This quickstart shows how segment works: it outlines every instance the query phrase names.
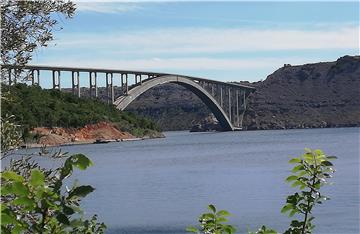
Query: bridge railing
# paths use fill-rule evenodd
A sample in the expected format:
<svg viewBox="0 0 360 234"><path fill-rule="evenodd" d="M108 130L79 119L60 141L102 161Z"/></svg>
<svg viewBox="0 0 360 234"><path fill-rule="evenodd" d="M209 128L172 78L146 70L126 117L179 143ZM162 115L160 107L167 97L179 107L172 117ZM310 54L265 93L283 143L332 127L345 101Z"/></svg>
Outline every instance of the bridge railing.
<svg viewBox="0 0 360 234"><path fill-rule="evenodd" d="M1 65L1 81L10 85L19 82L25 82L34 85L41 85L41 78L52 79L52 89L62 89L63 79L63 74L66 72L71 74L71 87L74 94L80 97L81 95L81 87L85 87L87 86L82 86L80 80L86 78L88 79L89 96L98 97L98 83L100 74L105 75L105 83L107 96L109 101L114 102L115 96L114 88L115 80L118 80L118 87L120 87L123 93L126 94L132 85L141 84L143 80L160 76L167 75L166 73L160 73L139 71L108 69L88 68L66 67L44 66L31 65L23 66ZM51 76L42 77L44 71L48 71L51 72Z"/></svg>

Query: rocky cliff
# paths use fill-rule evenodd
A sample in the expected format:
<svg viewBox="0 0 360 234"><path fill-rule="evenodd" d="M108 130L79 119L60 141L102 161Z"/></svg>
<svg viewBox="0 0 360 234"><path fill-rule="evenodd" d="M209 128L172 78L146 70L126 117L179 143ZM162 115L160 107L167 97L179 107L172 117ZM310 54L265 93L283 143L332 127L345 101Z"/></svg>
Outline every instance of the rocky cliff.
<svg viewBox="0 0 360 234"><path fill-rule="evenodd" d="M285 66L279 69L267 77L265 81L253 84L257 88L256 92L252 94L249 100L249 108L246 114L245 125L247 129L270 129L303 128L335 127L360 126L360 56L345 56L334 62L319 63L296 66Z"/></svg>
<svg viewBox="0 0 360 234"><path fill-rule="evenodd" d="M249 108L245 116L244 123L244 129L270 129L303 128L360 126L360 56L344 56L333 62L325 62L295 66L287 65L277 70L263 81L250 84L258 88L249 98ZM150 90L137 99L127 109L155 120L164 130L174 130L189 129L195 124L199 123L211 114L209 110L197 97L183 87L173 84L167 84Z"/></svg>

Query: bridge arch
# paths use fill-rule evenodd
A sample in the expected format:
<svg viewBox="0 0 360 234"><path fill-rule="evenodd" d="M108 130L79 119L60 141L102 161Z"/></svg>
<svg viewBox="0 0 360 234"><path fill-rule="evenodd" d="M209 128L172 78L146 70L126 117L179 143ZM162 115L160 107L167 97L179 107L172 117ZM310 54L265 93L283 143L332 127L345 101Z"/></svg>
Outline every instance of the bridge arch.
<svg viewBox="0 0 360 234"><path fill-rule="evenodd" d="M180 85L188 89L198 96L202 101L211 111L215 116L219 122L224 131L230 131L235 130L230 120L227 116L223 109L213 97L206 90L193 80L185 77L172 75L166 75L150 79L144 80L141 85L139 84L136 85L129 90L127 95L121 96L115 100L114 104L118 109L123 110L133 101L142 94L148 90L158 85L169 83L175 83Z"/></svg>

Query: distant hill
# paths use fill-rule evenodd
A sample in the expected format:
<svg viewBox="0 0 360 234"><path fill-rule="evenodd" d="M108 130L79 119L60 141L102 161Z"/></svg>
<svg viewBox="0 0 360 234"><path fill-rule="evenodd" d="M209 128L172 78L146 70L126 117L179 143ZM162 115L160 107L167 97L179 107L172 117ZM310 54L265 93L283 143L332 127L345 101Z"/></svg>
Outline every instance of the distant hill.
<svg viewBox="0 0 360 234"><path fill-rule="evenodd" d="M244 129L270 129L303 128L360 126L360 56L344 56L333 62L325 62L295 66L284 66L270 75L262 82L257 82L250 84L258 88L249 98L249 107L244 120ZM151 118L164 130L177 130L190 129L192 125L206 118L210 113L209 109L191 92L180 86L173 84L166 84L149 90L132 103L126 110Z"/></svg>
<svg viewBox="0 0 360 234"><path fill-rule="evenodd" d="M302 65L298 66L286 66L277 70L273 74L269 75L265 81L254 84L257 88L256 92L251 96L245 122L248 129L266 129L299 128L337 127L360 126L360 56L345 56L334 62L328 62Z"/></svg>

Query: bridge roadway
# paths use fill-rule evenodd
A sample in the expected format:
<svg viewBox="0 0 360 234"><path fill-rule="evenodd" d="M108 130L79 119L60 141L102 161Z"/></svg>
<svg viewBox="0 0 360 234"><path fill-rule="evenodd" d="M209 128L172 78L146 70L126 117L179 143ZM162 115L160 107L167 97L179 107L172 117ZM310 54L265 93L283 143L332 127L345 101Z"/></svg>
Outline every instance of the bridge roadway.
<svg viewBox="0 0 360 234"><path fill-rule="evenodd" d="M165 73L126 70L87 68L46 66L28 65L23 67L7 65L1 65L1 71L2 81L8 81L9 85L24 80L29 82L33 85L40 85L40 77L41 71L52 71L53 89L61 90L61 74L65 72L71 72L72 90L74 94L80 97L81 93L80 74L86 73L89 80L89 91L91 97L98 97L98 74L105 74L106 84L106 94L108 102L114 104L118 109L123 110L133 101L142 94L155 86L167 83L175 83L188 89L198 96L209 108L217 119L222 127L223 131L228 131L241 130L244 116L247 106L247 99L250 93L254 92L255 88L250 86L234 83L224 82L196 77ZM121 94L115 98L114 86L114 78L120 81Z"/></svg>

